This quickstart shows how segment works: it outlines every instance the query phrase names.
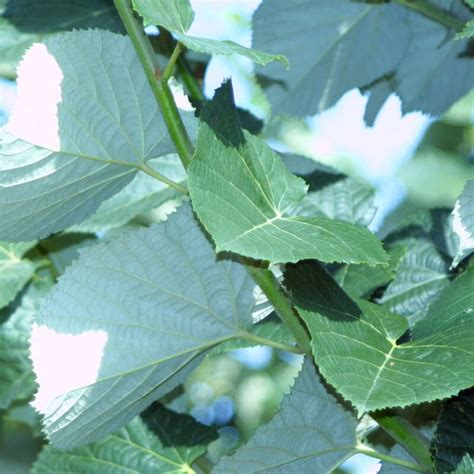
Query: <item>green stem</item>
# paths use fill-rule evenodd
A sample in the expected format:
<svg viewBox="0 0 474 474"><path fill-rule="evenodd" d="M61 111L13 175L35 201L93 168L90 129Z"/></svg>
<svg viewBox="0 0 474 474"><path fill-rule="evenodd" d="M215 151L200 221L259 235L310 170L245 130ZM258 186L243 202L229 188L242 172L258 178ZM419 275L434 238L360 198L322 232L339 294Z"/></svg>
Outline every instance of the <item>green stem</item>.
<svg viewBox="0 0 474 474"><path fill-rule="evenodd" d="M141 169L145 173L162 182L175 189L181 193L188 195L187 189L183 186L168 178L155 170L146 163L141 165L139 169Z"/></svg>
<svg viewBox="0 0 474 474"><path fill-rule="evenodd" d="M370 415L380 426L386 432L401 445L404 449L421 463L429 469L433 467L433 463L429 447L429 443L419 431L405 419L399 416L393 415L387 412L382 412L378 413L370 413Z"/></svg>
<svg viewBox="0 0 474 474"><path fill-rule="evenodd" d="M297 354L302 354L302 350L298 347L287 345L289 344L282 343L265 338L246 332L242 333L242 338L255 343L259 345L263 345L272 347L280 350Z"/></svg>
<svg viewBox="0 0 474 474"><path fill-rule="evenodd" d="M310 339L308 334L302 324L290 300L283 290L274 274L266 268L256 267L247 263L246 267L248 271L253 278L255 282L259 285L263 292L271 302L277 314L286 325L296 340L301 349L307 354L311 353Z"/></svg>
<svg viewBox="0 0 474 474"><path fill-rule="evenodd" d="M179 72L183 81L186 86L188 92L192 98L201 102L205 100L205 97L202 91L201 87L197 81L195 76L191 72L189 65L184 57L180 56L177 64Z"/></svg>
<svg viewBox="0 0 474 474"><path fill-rule="evenodd" d="M402 466L417 472L431 472L429 467L424 465L403 460L377 451L368 446L362 444L358 444L356 448L358 453L397 465Z"/></svg>
<svg viewBox="0 0 474 474"><path fill-rule="evenodd" d="M156 59L150 43L143 31L142 25L135 18L129 0L114 0L116 8L131 39L159 106L171 137L176 147L185 169L189 166L194 150L178 111L172 94L167 82L165 74L161 80L157 81L155 75ZM310 340L308 334L302 325L289 299L281 288L278 281L270 270L247 265L247 269L272 303L278 315L288 327L305 353L311 353ZM174 61L179 57L179 49L176 53Z"/></svg>
<svg viewBox="0 0 474 474"><path fill-rule="evenodd" d="M168 81L168 79L172 76L175 64L179 58L181 53L184 49L183 45L182 44L178 42L175 47L170 57L161 77L162 82L163 81Z"/></svg>
<svg viewBox="0 0 474 474"><path fill-rule="evenodd" d="M149 40L146 36L143 30L142 24L134 17L134 13L129 0L114 0L116 8L121 18L125 28L134 46L154 95L159 105L166 125L169 133L175 145L180 158L185 168L189 167L194 150L175 103L173 96L166 79L157 81L157 72L158 66L155 54Z"/></svg>
<svg viewBox="0 0 474 474"><path fill-rule="evenodd" d="M214 466L208 459L205 455L202 455L194 461L194 464L199 467L203 474L209 474L211 473Z"/></svg>
<svg viewBox="0 0 474 474"><path fill-rule="evenodd" d="M429 18L447 27L456 31L460 31L465 27L465 22L452 15L447 11L435 5L428 0L393 0L406 8L412 9Z"/></svg>

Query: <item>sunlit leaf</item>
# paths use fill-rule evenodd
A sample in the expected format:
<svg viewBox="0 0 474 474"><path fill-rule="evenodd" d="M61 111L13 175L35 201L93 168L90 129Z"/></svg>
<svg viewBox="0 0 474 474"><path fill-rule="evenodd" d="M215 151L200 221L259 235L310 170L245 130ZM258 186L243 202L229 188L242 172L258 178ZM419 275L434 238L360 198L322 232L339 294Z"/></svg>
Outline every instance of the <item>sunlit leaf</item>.
<svg viewBox="0 0 474 474"><path fill-rule="evenodd" d="M363 227L322 217L301 217L288 215L289 210L299 203L306 194L307 188L303 180L289 173L277 154L261 139L241 130L239 120L234 108L231 85L228 81L216 93L213 100L205 107L200 116L201 122L196 153L189 168L189 189L194 210L216 243L217 251L227 250L257 259L268 260L272 262L295 262L302 259L315 258L328 262L367 263L371 265L387 262L387 257L379 241L373 234Z"/></svg>
<svg viewBox="0 0 474 474"><path fill-rule="evenodd" d="M447 398L472 385L474 374L474 348L471 341L474 336L474 294L472 290L474 283L474 268L470 269L445 288L431 305L426 316L413 327L413 339L405 343L397 341L409 328L405 318L391 313L381 306L360 299L356 305L318 264L304 263L288 268L285 278L285 282L312 336L312 348L315 359L322 374L344 397L352 402L360 413L383 408L401 406Z"/></svg>
<svg viewBox="0 0 474 474"><path fill-rule="evenodd" d="M253 282L241 265L227 260L217 261L212 247L193 218L189 205L183 205L164 222L149 228L123 234L107 244L99 244L82 250L80 257L69 267L52 292L43 302L33 329L31 355L39 386L34 405L44 416L45 433L60 448L69 448L99 439L124 425L152 402L182 382L191 369L197 365L206 351L221 342L244 336L252 324L251 315L254 307Z"/></svg>
<svg viewBox="0 0 474 474"><path fill-rule="evenodd" d="M305 472L330 472L355 450L356 438L355 434L356 424L355 420L324 388L310 361L306 360L290 394L283 399L280 410L269 422L259 428L249 441L231 456L223 458L213 472L218 473L266 472L286 474L299 474Z"/></svg>
<svg viewBox="0 0 474 474"><path fill-rule="evenodd" d="M6 129L0 136L0 239L17 241L41 238L79 222L95 212L101 203L122 189L149 160L174 151L156 102L131 42L128 38L107 31L89 30L61 34L34 46L29 50L19 68L19 91L16 105ZM188 125L196 119L191 116L186 118Z"/></svg>
<svg viewBox="0 0 474 474"><path fill-rule="evenodd" d="M467 181L461 194L456 202L453 212L453 219L452 224L454 233L456 234L459 240L458 249L453 261L453 266L458 265L460 261L474 251L474 179Z"/></svg>

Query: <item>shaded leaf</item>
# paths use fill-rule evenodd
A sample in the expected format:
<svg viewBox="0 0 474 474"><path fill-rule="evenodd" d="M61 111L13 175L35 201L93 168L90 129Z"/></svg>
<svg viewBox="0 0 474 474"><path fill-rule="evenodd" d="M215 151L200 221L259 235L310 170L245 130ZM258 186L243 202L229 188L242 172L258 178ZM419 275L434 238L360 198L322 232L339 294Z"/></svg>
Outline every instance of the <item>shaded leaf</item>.
<svg viewBox="0 0 474 474"><path fill-rule="evenodd" d="M320 215L333 219L354 223L367 227L373 219L377 210L374 201L374 196L375 192L372 187L354 178L347 177L325 187L319 191L308 193L295 207L291 214L309 217Z"/></svg>
<svg viewBox="0 0 474 474"><path fill-rule="evenodd" d="M80 258L73 263L41 306L32 335L31 355L39 386L34 405L44 416L45 432L57 447L68 448L96 440L121 427L151 403L178 385L199 362L207 350L224 341L244 336L252 324L254 284L243 267L231 261L216 261L213 249L194 220L189 205L183 205L164 222L138 231L126 233L107 244L99 244L82 250Z"/></svg>
<svg viewBox="0 0 474 474"><path fill-rule="evenodd" d="M432 447L435 457L436 468L438 472L462 472L466 465L472 464L472 460L474 457L474 392L471 390L465 392L454 398L446 402L443 406L441 414L433 440Z"/></svg>
<svg viewBox="0 0 474 474"><path fill-rule="evenodd" d="M456 202L453 212L452 228L459 241L456 254L453 260L453 266L457 266L461 260L474 251L474 179L467 181L461 194Z"/></svg>
<svg viewBox="0 0 474 474"><path fill-rule="evenodd" d="M388 251L390 261L387 267L378 266L372 267L365 265L344 265L337 269L333 274L335 281L353 298L369 296L373 291L388 284L395 276L395 271L399 264L400 260L406 252L406 246L398 245Z"/></svg>
<svg viewBox="0 0 474 474"><path fill-rule="evenodd" d="M106 31L88 30L61 34L46 40L45 44L37 44L28 51L19 69L19 95L6 131L0 135L0 180L3 186L0 190L0 239L19 241L43 237L82 221L96 210L101 202L120 191L150 159L173 152L173 146L138 58L129 39ZM187 123L195 122L193 116L185 116Z"/></svg>
<svg viewBox="0 0 474 474"><path fill-rule="evenodd" d="M392 311L406 317L411 325L424 316L430 304L437 296L441 290L449 284L449 263L443 254L439 253L434 245L429 242L412 240L407 242L407 249L396 270L395 278L388 286L379 302Z"/></svg>
<svg viewBox="0 0 474 474"><path fill-rule="evenodd" d="M408 472L415 472L410 470L408 471L406 467L394 464L387 462L381 462L381 468L378 474L405 474ZM403 447L398 444L390 450L390 455L401 460L413 463L417 463L417 460L410 455Z"/></svg>
<svg viewBox="0 0 474 474"><path fill-rule="evenodd" d="M28 259L22 258L24 254L34 246L37 242L29 242L17 244L6 242L0 242L0 309L8 305L30 279L33 275L35 270L35 264Z"/></svg>
<svg viewBox="0 0 474 474"><path fill-rule="evenodd" d="M166 29L175 36L177 40L191 50L200 53L219 55L227 55L238 54L246 57L254 62L263 65L273 61L278 61L288 67L288 61L284 56L277 54L270 54L260 51L242 46L232 41L223 41L206 38L196 37L185 34L192 24L194 17L194 12L191 7L189 0L133 0L134 9L144 18L146 24L152 24L157 25Z"/></svg>
<svg viewBox="0 0 474 474"><path fill-rule="evenodd" d="M469 43L465 40L456 40L447 28L411 9L405 8L393 2L373 2L294 0L290 2L278 2L264 0L254 15L253 47L265 47L270 52L277 52L288 57L292 68L288 71L280 70L271 65L263 73L273 80L273 85L266 90L275 114L313 115L330 107L346 92L355 87L371 92L366 112L372 120L390 93L395 92L401 99L404 112L419 110L438 116L473 87L474 63L469 56ZM465 20L472 19L472 13L458 1L436 0L440 7Z"/></svg>
<svg viewBox="0 0 474 474"><path fill-rule="evenodd" d="M33 319L42 297L47 293L51 284L44 280L30 284L18 303L14 304L0 311L0 409L6 409L15 400L25 400L32 396L36 386L29 356L29 341Z"/></svg>
<svg viewBox="0 0 474 474"><path fill-rule="evenodd" d="M57 472L69 472L89 474L105 474L128 473L133 472L143 474L161 473L188 474L192 471L190 466L194 459L205 451L206 443L213 439L209 434L210 429L202 426L195 422L184 426L181 423L183 415L179 415L163 409L164 420L154 419L154 426L172 428L167 431L166 436L155 436L140 418L135 419L119 431L95 443L66 452L60 451L50 445L45 447L33 467L31 472L35 474ZM192 428L192 437L188 437L187 441L194 444L181 444L183 427ZM174 421L173 425L169 426L170 419Z"/></svg>
<svg viewBox="0 0 474 474"><path fill-rule="evenodd" d="M288 172L278 156L264 141L241 130L233 102L231 85L228 81L216 93L213 100L202 110L200 128L196 153L189 168L188 184L194 210L216 243L217 251L227 250L257 259L268 260L272 262L294 262L302 259L315 258L328 262L337 261L374 264L386 262L387 257L380 243L373 234L360 226L319 217L311 218L287 215L290 209L302 200L306 193L307 187L303 180Z"/></svg>
<svg viewBox="0 0 474 474"><path fill-rule="evenodd" d="M303 263L298 265L289 266L285 275L285 282L312 336L312 350L321 373L343 396L355 405L359 413L390 407L395 407L447 398L472 385L474 374L474 349L471 341L474 336L474 320L471 313L474 306L474 268L459 277L442 291L437 299L432 303L426 316L413 329L413 340L401 344L397 341L409 329L405 318L391 313L381 306L362 300L352 301L325 271L317 264Z"/></svg>
<svg viewBox="0 0 474 474"><path fill-rule="evenodd" d="M283 399L280 410L269 422L257 429L253 437L233 455L222 459L212 472L219 473L264 472L292 474L299 474L303 472L330 472L355 451L356 439L355 431L356 427L356 420L339 405L333 397L327 393L310 361L306 360L290 394Z"/></svg>
<svg viewBox="0 0 474 474"><path fill-rule="evenodd" d="M123 226L136 217L171 200L182 200L183 194L150 176L143 173L138 173L131 182L115 195L102 203L99 208L92 216L68 230L74 232L100 232ZM149 165L175 182L181 182L185 176L185 171L178 157L173 154L150 160Z"/></svg>
<svg viewBox="0 0 474 474"><path fill-rule="evenodd" d="M43 0L39 2L32 0L0 0L0 75L11 77L15 75L17 65L26 50L35 42L43 41L52 34L67 30L93 28L102 28L119 32L123 32L123 27L112 0L70 0L66 2L62 0Z"/></svg>

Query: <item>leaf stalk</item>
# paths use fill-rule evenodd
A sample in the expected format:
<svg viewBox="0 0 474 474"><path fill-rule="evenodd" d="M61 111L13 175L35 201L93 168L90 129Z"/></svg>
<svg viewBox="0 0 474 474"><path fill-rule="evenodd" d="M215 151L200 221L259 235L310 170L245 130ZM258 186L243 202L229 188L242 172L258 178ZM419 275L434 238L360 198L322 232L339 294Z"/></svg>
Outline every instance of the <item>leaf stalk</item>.
<svg viewBox="0 0 474 474"><path fill-rule="evenodd" d="M418 472L432 472L429 467L424 465L403 460L377 451L370 447L363 444L356 445L357 453L361 454L387 462L393 464L405 467L411 470Z"/></svg>

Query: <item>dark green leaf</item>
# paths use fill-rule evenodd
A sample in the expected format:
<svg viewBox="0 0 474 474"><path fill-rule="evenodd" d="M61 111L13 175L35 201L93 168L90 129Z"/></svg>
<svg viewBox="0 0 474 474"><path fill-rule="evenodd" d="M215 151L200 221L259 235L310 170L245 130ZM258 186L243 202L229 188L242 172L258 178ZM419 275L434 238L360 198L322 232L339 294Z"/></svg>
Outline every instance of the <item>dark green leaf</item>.
<svg viewBox="0 0 474 474"><path fill-rule="evenodd" d="M218 474L265 472L287 474L299 474L308 472L321 473L330 472L355 451L356 439L355 431L356 427L356 420L339 405L323 386L311 362L306 360L291 393L283 399L280 410L271 421L257 429L253 437L232 456L224 457L213 471Z"/></svg>
<svg viewBox="0 0 474 474"><path fill-rule="evenodd" d="M188 420L186 424L182 423L183 416L164 409L160 412L161 418L153 418L153 426L162 436L155 436L139 417L134 420L124 428L100 441L67 452L59 451L50 445L45 447L31 470L33 474L49 474L53 472L93 474L125 474L129 473L152 474L159 473L188 474L192 472L191 465L195 458L206 450L206 444L211 440L210 429ZM162 429L166 427L166 434Z"/></svg>
<svg viewBox="0 0 474 474"><path fill-rule="evenodd" d="M216 93L213 100L206 105L200 116L201 121L196 154L189 168L189 188L194 210L216 243L217 251L230 251L254 258L277 262L295 262L302 259L315 258L328 262L367 263L371 265L386 262L387 257L380 243L372 233L360 226L319 217L311 218L287 215L290 210L302 200L306 193L307 187L302 179L289 173L277 154L262 140L241 130L233 102L231 85L228 81Z"/></svg>
<svg viewBox="0 0 474 474"><path fill-rule="evenodd" d="M16 244L5 242L0 242L0 309L8 305L33 275L35 268L35 264L28 259L22 258L24 254L34 246L37 242L29 242Z"/></svg>
<svg viewBox="0 0 474 474"><path fill-rule="evenodd" d="M433 451L435 455L436 468L438 472L462 472L463 464L468 462L468 458L474 458L474 392L471 390L465 392L454 398L446 402L443 406L441 414L433 441Z"/></svg>
<svg viewBox="0 0 474 474"><path fill-rule="evenodd" d="M425 318L413 327L413 341L401 343L397 341L406 332L408 325L405 318L391 313L381 306L360 300L355 304L320 266L312 263L304 263L288 267L285 282L312 336L312 348L315 359L322 374L342 395L356 406L359 413L389 407L395 407L447 398L472 385L474 374L474 320L471 315L474 304L474 267L459 277L442 291L438 298L432 303Z"/></svg>
<svg viewBox="0 0 474 474"><path fill-rule="evenodd" d="M333 276L339 285L353 298L369 296L373 291L388 284L395 277L395 269L398 267L400 260L406 252L406 246L398 245L388 251L390 262L387 267L376 266L372 267L365 265L344 265L340 267L334 272Z"/></svg>
<svg viewBox="0 0 474 474"><path fill-rule="evenodd" d="M30 398L35 390L36 386L29 356L29 342L33 318L37 310L42 297L46 294L51 285L46 281L40 281L31 284L22 296L20 302L0 311L0 409L6 409L15 400L24 400Z"/></svg>

